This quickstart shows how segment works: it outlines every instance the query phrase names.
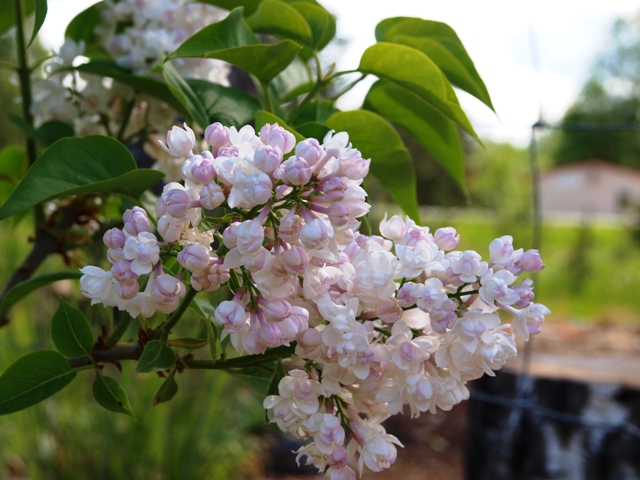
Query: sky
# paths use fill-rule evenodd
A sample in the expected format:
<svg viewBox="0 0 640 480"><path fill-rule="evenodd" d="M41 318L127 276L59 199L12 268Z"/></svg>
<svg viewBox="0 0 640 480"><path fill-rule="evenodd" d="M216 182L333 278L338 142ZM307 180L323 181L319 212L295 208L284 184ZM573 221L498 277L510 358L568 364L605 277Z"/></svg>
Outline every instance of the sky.
<svg viewBox="0 0 640 480"><path fill-rule="evenodd" d="M461 104L481 138L525 146L529 140L531 125L537 121L541 112L544 120L552 122L560 120L564 112L574 101L587 78L594 60L608 45L610 28L616 18L634 16L640 9L640 4L629 0L539 0L532 2L517 0L465 0L445 1L419 0L319 0L322 4L338 17L338 36L347 41L337 57L338 69L355 69L365 49L375 42L374 31L376 25L381 19L397 16L413 16L447 23L457 32L485 83L492 98L496 114L466 92L458 92ZM44 43L55 49L62 45L65 27L76 14L91 5L96 0L49 0L49 13L41 32ZM339 106L344 109L358 108L372 80L363 82L340 101Z"/></svg>

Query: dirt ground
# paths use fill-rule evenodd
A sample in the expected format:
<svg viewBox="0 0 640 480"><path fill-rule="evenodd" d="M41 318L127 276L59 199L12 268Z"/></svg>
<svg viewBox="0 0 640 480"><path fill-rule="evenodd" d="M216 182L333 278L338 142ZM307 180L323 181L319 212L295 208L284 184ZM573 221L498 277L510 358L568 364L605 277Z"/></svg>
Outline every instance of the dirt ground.
<svg viewBox="0 0 640 480"><path fill-rule="evenodd" d="M542 333L533 339L530 368L531 374L549 377L564 377L579 380L594 379L609 383L614 382L640 388L640 327L631 328L609 324L587 325L565 322L546 324ZM464 480L464 456L466 437L466 424L467 406L464 402L449 412L440 412L436 415L424 414L418 419L410 419L408 415L399 415L388 420L386 425L389 432L397 436L406 448L398 450L397 462L388 470L377 474L365 473L364 478L374 480ZM322 479L322 476L296 470L289 465L285 468L282 462L287 462L287 451L272 457L272 474L267 475L267 480ZM507 367L513 372L522 368L522 354Z"/></svg>

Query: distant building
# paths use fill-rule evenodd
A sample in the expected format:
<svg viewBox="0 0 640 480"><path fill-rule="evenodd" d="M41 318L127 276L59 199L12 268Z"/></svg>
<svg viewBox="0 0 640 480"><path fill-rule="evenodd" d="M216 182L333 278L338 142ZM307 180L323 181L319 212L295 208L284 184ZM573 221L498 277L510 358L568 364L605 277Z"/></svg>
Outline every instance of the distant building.
<svg viewBox="0 0 640 480"><path fill-rule="evenodd" d="M544 214L570 214L588 217L593 216L614 217L629 211L640 204L640 170L599 160L591 160L582 162L555 167L546 171L541 174L541 207Z"/></svg>

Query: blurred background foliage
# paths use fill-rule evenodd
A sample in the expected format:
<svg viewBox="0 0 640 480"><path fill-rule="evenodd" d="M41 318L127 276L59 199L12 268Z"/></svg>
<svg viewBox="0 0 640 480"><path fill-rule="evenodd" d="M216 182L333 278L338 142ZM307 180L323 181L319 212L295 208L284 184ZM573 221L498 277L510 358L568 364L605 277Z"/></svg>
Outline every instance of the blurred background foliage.
<svg viewBox="0 0 640 480"><path fill-rule="evenodd" d="M243 385L220 372L190 372L177 378L181 389L172 402L147 409L163 379L147 375L120 375L112 368L112 373L130 393L136 420L105 411L91 399L92 371L81 372L74 388L64 390L48 401L10 416L0 417L0 478L61 479L88 479L259 478L265 464L259 454L264 445L260 435L266 428L261 400ZM405 134L404 139L415 160L422 219L432 230L452 224L462 236L460 247L488 254L488 244L499 235L512 234L518 247L530 248L532 243L529 151L509 144L488 142L485 149L466 142L468 192L464 193L433 158L415 141ZM640 297L636 292L640 279L640 250L632 228L624 225L546 224L542 233L542 255L548 267L537 279L536 293L553 312L547 321L613 322L637 325ZM619 21L613 26L611 49L599 58L580 95L563 119L564 123L640 124L640 19ZM542 136L540 160L542 167L597 158L640 168L640 134L631 128L620 131L585 132L562 128ZM50 348L49 322L61 296L78 304L76 285L60 283L19 304L13 312L13 324L0 334L0 363L6 365L37 348ZM0 148L22 143L22 133L8 121L6 113L19 113L17 86L8 71L0 68ZM15 239L28 237L29 220L23 219L18 236L0 235L0 284L4 284L12 271L28 251L29 245ZM384 212L400 213L374 179L367 182L374 226ZM10 37L0 38L0 61L9 61L13 49ZM42 274L67 268L59 257L54 257L42 267ZM45 49L40 45L31 53L36 59L44 56ZM0 231L6 231L12 219L0 223ZM124 339L133 338L137 332L131 330Z"/></svg>

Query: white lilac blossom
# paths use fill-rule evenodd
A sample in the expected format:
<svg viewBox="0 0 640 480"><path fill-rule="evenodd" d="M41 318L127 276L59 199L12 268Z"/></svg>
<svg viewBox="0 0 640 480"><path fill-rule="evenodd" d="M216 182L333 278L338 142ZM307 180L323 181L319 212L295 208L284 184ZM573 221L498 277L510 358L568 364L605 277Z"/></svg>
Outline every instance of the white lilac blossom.
<svg viewBox="0 0 640 480"><path fill-rule="evenodd" d="M81 291L94 302L127 310L132 316L173 313L189 287L196 291L213 291L226 284L233 297L218 304L213 317L238 354L261 355L276 347L287 347L297 358L279 383L278 393L263 400L268 418L284 431L310 441L296 452L298 461L314 465L329 479L354 479L366 469L376 472L389 467L396 460L398 440L386 432L381 422L407 408L412 417L439 409L448 410L468 397L467 382L501 368L517 351L515 342L539 333L548 308L534 302L533 281L520 275L545 268L538 251L515 249L510 235L492 241L485 261L477 251L455 251L461 237L449 226L431 232L407 217L385 217L380 226L381 237L359 234L359 219L370 210L361 184L369 166L344 132L327 134L323 143L309 138L296 144L292 135L276 124L263 126L258 133L249 125L238 130L215 123L206 129L205 140L211 148L199 153L189 128L174 128L167 137L167 151L187 157L180 166L182 183L168 183L156 204L157 234L143 209L136 206L123 214L124 229L113 228L103 235L111 270L90 266L82 268ZM228 213L216 218L210 210L220 206Z"/></svg>
<svg viewBox="0 0 640 480"><path fill-rule="evenodd" d="M151 96L137 93L131 88L111 79L62 68L76 66L89 60L84 56L86 43L67 39L55 56L43 64L44 78L34 80L32 111L37 126L47 121L56 120L68 123L74 128L76 135L105 134L119 131L123 122L128 122L122 134L126 140L145 138L145 150L157 160L155 168L162 170L172 181L179 178L177 171L191 149L171 148L183 145L169 141L168 148L158 145L160 138L159 133L170 127L180 115L165 103ZM188 38L206 26L222 20L228 13L214 6L189 0L106 0L99 5L100 20L93 32L99 46L122 68L141 76L157 76L150 71L162 62L167 54L172 52ZM199 58L174 59L172 63L183 77L205 80L228 86L229 64L218 60ZM215 128L208 132L207 138L215 143L226 143L225 132Z"/></svg>

